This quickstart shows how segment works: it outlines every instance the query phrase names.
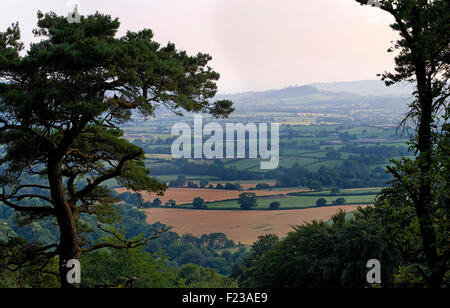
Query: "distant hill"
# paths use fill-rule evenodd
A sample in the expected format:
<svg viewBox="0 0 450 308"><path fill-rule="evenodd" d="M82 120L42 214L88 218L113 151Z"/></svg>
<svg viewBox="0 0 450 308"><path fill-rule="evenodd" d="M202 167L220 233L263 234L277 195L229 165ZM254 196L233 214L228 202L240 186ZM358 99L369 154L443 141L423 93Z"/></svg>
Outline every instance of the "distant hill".
<svg viewBox="0 0 450 308"><path fill-rule="evenodd" d="M355 94L363 96L398 96L409 97L413 91L413 86L410 84L399 85L395 85L387 87L383 81L379 80L364 80L362 81L343 82L331 83L317 83L308 85L322 91L339 92L343 92Z"/></svg>
<svg viewBox="0 0 450 308"><path fill-rule="evenodd" d="M412 88L395 86L391 88L386 87L382 81L358 81L354 82L330 83L320 83L303 86L290 87L282 89L257 92L252 92L224 95L218 95L216 99L230 99L234 102L237 112L266 111L266 112L281 111L290 111L295 112L299 110L339 110L382 109L400 111L404 110L411 98Z"/></svg>

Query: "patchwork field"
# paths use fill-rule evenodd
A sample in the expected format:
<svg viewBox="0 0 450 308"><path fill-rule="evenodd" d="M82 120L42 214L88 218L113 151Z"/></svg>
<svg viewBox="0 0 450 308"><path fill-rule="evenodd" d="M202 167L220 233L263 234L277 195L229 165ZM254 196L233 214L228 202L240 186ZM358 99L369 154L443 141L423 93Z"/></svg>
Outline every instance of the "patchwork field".
<svg viewBox="0 0 450 308"><path fill-rule="evenodd" d="M316 220L328 221L339 209L344 209L347 213L356 210L358 206L354 205L347 206L338 206L314 208L295 210L259 211L257 210L246 211L234 210L218 210L214 211L202 210L176 209L154 208L145 210L148 217L146 222L150 224L157 222L161 222L169 226L174 226L173 231L181 234L190 233L197 236L219 232L224 233L231 239L237 243L250 244L257 240L258 236L270 233L274 233L283 236L288 232L293 230L291 226L299 225Z"/></svg>
<svg viewBox="0 0 450 308"><path fill-rule="evenodd" d="M157 196L155 193L141 192L142 197L146 201L152 201L156 198L158 198L164 203L170 200L174 200L178 204L191 204L194 198L199 197L203 198L207 202L211 202L227 200L237 199L243 191L233 190L200 189L195 188L170 188L165 192L164 196ZM283 195L295 192L303 192L309 190L295 189L288 190L277 191L261 190L256 190L250 191L260 197L264 196ZM128 190L124 188L115 189L119 194Z"/></svg>

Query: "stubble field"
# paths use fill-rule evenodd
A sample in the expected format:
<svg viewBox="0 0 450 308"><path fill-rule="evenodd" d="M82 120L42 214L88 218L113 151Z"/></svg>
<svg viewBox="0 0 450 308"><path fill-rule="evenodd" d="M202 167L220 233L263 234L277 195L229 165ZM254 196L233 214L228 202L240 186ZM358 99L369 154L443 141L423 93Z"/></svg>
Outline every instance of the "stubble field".
<svg viewBox="0 0 450 308"><path fill-rule="evenodd" d="M174 227L172 230L180 234L190 233L197 236L218 232L225 233L229 239L231 239L237 243L250 244L256 241L258 236L270 233L274 233L280 236L285 236L287 232L292 231L292 226L299 225L316 220L328 221L340 208L348 213L357 209L358 205L349 205L347 206L337 206L291 210L262 211L254 210L247 211L235 210L214 210L216 211L181 209L155 208L145 210L147 217L147 223L152 224L156 222L160 222Z"/></svg>

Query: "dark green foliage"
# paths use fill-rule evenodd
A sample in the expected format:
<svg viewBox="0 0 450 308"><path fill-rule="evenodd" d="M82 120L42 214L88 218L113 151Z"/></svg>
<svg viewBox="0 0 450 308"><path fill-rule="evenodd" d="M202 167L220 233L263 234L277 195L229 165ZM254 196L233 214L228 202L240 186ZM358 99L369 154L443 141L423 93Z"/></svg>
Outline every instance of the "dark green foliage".
<svg viewBox="0 0 450 308"><path fill-rule="evenodd" d="M162 204L161 200L159 198L155 198L153 201L152 206L156 207L160 207Z"/></svg>
<svg viewBox="0 0 450 308"><path fill-rule="evenodd" d="M217 252L217 249L227 249L236 247L233 241L227 239L225 235L220 233L216 234L204 235L197 237L187 234L180 237L175 233L169 231L163 234L156 240L152 241L149 245L149 252L153 253L163 249L167 257L170 265L177 267L185 264L192 263L205 267L213 268L222 274L229 274L231 270L231 265L237 261L243 254L239 251L227 256L226 257Z"/></svg>
<svg viewBox="0 0 450 308"><path fill-rule="evenodd" d="M261 183L257 184L255 188L258 190L270 189L272 187L269 184L265 183Z"/></svg>
<svg viewBox="0 0 450 308"><path fill-rule="evenodd" d="M200 188L203 188L209 185L209 181L208 181L204 179L203 179L201 180L200 180L199 184Z"/></svg>
<svg viewBox="0 0 450 308"><path fill-rule="evenodd" d="M393 177L381 168L370 169L370 165L376 163L383 163L385 160L394 156L378 156L378 154L371 159L359 159L363 156L353 157L343 161L343 163L333 168L329 167L321 166L317 172L313 172L302 166L296 164L289 168L285 168L281 167L274 171L272 176L277 180L277 186L284 187L293 187L302 186L307 187L313 190L321 190L322 187L337 187L344 188L367 187L376 187L383 186ZM402 155L404 151L396 153Z"/></svg>
<svg viewBox="0 0 450 308"><path fill-rule="evenodd" d="M247 210L257 206L257 199L256 194L247 192L243 193L242 192L239 196L238 202L241 208L242 209Z"/></svg>
<svg viewBox="0 0 450 308"><path fill-rule="evenodd" d="M319 198L316 202L316 205L319 207L328 205L327 204L327 200L323 198Z"/></svg>
<svg viewBox="0 0 450 308"><path fill-rule="evenodd" d="M339 188L335 187L331 189L331 194L336 195L340 194L341 192Z"/></svg>
<svg viewBox="0 0 450 308"><path fill-rule="evenodd" d="M132 286L139 288L164 288L176 286L176 273L174 269L170 269L164 266L164 257L157 254L152 255L146 252L141 248L115 250L105 249L90 253L82 257L81 262L83 277L81 287L91 288L100 287L121 287L124 283L133 278L136 279Z"/></svg>
<svg viewBox="0 0 450 308"><path fill-rule="evenodd" d="M186 176L183 175L179 175L175 181L170 181L169 186L170 187L182 187L186 186Z"/></svg>
<svg viewBox="0 0 450 308"><path fill-rule="evenodd" d="M396 280L399 285L414 287L428 286L427 278L430 273L426 266L427 262L423 253L423 242L420 225L413 201L408 196L419 180L415 175L418 171L418 162L406 159L396 163L392 170L398 174L399 178L408 179L408 182L393 180L391 188L385 188L376 200L378 214L384 218L387 237L402 253L402 257L407 261L396 276ZM441 252L440 274L444 277L449 275L449 271L445 264L449 264L450 260L445 254L448 250L450 235L448 219L450 188L448 178L449 162L448 157L449 153L448 132L445 132L441 144L440 150L435 153L436 158L433 162L433 197L432 201L433 207L430 213L436 235L437 250ZM448 286L448 278L441 283Z"/></svg>
<svg viewBox="0 0 450 308"><path fill-rule="evenodd" d="M274 201L276 202L272 202L269 206L270 211L271 210L275 210L279 209L281 205L280 202Z"/></svg>
<svg viewBox="0 0 450 308"><path fill-rule="evenodd" d="M341 153L335 150L331 150L326 153L325 157L332 160L339 160L341 157Z"/></svg>
<svg viewBox="0 0 450 308"><path fill-rule="evenodd" d="M178 159L166 163L163 168L152 168L152 174L157 175L167 175L169 174L174 175L179 174L194 175L198 175L202 176L207 175L226 181L233 180L250 180L261 179L263 178L260 173L247 170L240 170L234 167L230 167L224 166L220 160L216 160L211 164L205 164L196 162L192 162L185 159ZM171 181L171 186L175 187L177 185L175 181ZM167 149L167 154L170 154L170 146ZM223 186L221 183L222 188L223 190Z"/></svg>
<svg viewBox="0 0 450 308"><path fill-rule="evenodd" d="M231 276L236 279L238 279L240 287L250 284L254 277L247 275L247 272L252 265L267 251L273 249L279 241L279 237L274 234L266 234L268 235L259 236L257 241L253 244L249 253L245 254L243 258L239 260L242 263L235 263L233 267Z"/></svg>
<svg viewBox="0 0 450 308"><path fill-rule="evenodd" d="M29 241L15 237L13 238L8 238L8 242L0 240L0 288L54 288L59 286L57 274L57 263L52 260L48 263L48 258L45 254L47 248L40 244L30 244ZM52 246L52 251L56 248Z"/></svg>
<svg viewBox="0 0 450 308"><path fill-rule="evenodd" d="M120 199L128 204L140 207L144 202L144 201L141 194L139 193L124 192L124 193L119 194Z"/></svg>
<svg viewBox="0 0 450 308"><path fill-rule="evenodd" d="M193 208L196 209L206 209L207 207L207 205L205 203L204 199L203 199L199 197L198 197L193 200Z"/></svg>
<svg viewBox="0 0 450 308"><path fill-rule="evenodd" d="M168 200L165 205L166 207L170 207L172 208L176 206L176 202L175 201L171 199L172 200Z"/></svg>
<svg viewBox="0 0 450 308"><path fill-rule="evenodd" d="M241 185L237 183L236 184L230 183L226 183L224 187L225 190L239 190L241 189Z"/></svg>
<svg viewBox="0 0 450 308"><path fill-rule="evenodd" d="M313 191L320 191L322 190L322 186L321 182L317 181L311 181L308 186L309 189Z"/></svg>
<svg viewBox="0 0 450 308"><path fill-rule="evenodd" d="M337 198L334 202L333 200L333 204L336 205L342 205L346 203L346 199L344 198Z"/></svg>
<svg viewBox="0 0 450 308"><path fill-rule="evenodd" d="M198 184L191 181L190 180L187 184L187 188L199 188L199 185Z"/></svg>
<svg viewBox="0 0 450 308"><path fill-rule="evenodd" d="M238 284L232 279L219 274L215 271L211 269L202 267L194 264L186 264L179 269L177 278L179 279L180 283L180 287L197 288L237 288Z"/></svg>
<svg viewBox="0 0 450 308"><path fill-rule="evenodd" d="M369 208L356 213L354 219L346 221L344 211L333 217L334 223L330 225L323 222L315 222L294 228L285 239L280 240L272 236L263 237L253 245L251 253L243 261L239 277L240 287L273 288L341 288L363 288L368 286L366 279L367 270L366 265L367 261L375 258L380 260L383 265L382 268L383 286L389 287L393 285L393 274L397 264L399 264L399 252L391 248L384 238L382 227L373 210Z"/></svg>

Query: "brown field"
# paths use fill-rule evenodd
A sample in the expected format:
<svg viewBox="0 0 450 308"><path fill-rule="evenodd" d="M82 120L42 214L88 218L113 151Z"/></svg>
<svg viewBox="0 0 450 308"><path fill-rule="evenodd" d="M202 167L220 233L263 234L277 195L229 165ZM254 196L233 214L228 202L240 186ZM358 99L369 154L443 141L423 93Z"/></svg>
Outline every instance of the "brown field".
<svg viewBox="0 0 450 308"><path fill-rule="evenodd" d="M256 241L258 236L270 233L275 233L281 236L292 230L291 226L304 224L313 220L320 220L327 221L340 209L350 212L357 209L358 205L351 205L349 206L343 206L325 207L294 210L262 211L253 210L251 211L227 210L202 210L174 209L154 208L145 210L148 217L147 223L161 222L169 226L174 226L173 231L180 234L190 233L197 236L218 232L225 233L231 239L237 243L250 244Z"/></svg>
<svg viewBox="0 0 450 308"><path fill-rule="evenodd" d="M156 198L159 198L163 204L169 200L174 200L178 205L183 204L188 204L192 203L193 199L197 197L201 197L207 202L222 201L224 200L237 199L243 191L233 190L198 189L196 188L170 188L165 192L164 196L157 196L155 193L141 192L141 194L145 201L152 201ZM259 196L263 196L282 195L294 192L306 191L308 190L294 189L289 190L277 191L249 191ZM119 188L115 190L120 194L128 190L124 188Z"/></svg>

